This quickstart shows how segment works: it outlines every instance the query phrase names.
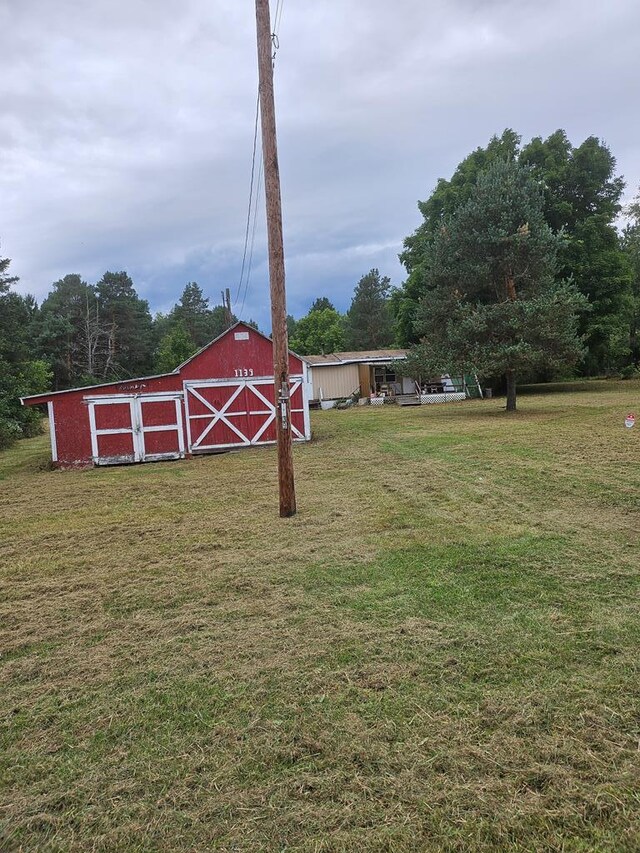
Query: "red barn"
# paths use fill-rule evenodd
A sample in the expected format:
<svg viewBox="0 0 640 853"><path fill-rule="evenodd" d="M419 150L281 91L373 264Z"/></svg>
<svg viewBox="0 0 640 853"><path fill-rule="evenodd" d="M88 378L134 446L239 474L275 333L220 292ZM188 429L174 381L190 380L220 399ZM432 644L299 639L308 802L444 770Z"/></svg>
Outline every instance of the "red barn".
<svg viewBox="0 0 640 853"><path fill-rule="evenodd" d="M47 404L48 409L53 462L60 467L118 464L183 458L195 454L276 442L276 432L272 340L240 321L178 367L172 373L26 397L22 399L23 405ZM310 439L307 366L299 357L289 352L292 439L302 441Z"/></svg>

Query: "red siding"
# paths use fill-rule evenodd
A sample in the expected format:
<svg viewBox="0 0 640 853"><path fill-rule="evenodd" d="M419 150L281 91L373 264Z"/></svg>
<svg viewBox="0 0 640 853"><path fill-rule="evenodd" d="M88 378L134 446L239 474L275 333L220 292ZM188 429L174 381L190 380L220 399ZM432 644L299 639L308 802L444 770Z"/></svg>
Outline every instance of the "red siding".
<svg viewBox="0 0 640 853"><path fill-rule="evenodd" d="M240 326L232 329L224 336L199 353L181 369L181 378L187 380L212 379L231 379L244 376L265 377L273 377L273 358L271 341L249 327ZM291 375L300 375L303 371L302 361L296 356L290 353L289 368ZM236 334L242 335L248 333L248 340L236 340Z"/></svg>
<svg viewBox="0 0 640 853"><path fill-rule="evenodd" d="M273 376L272 342L250 327L238 324L202 350L176 372L168 375L130 380L50 395L44 394L25 399L25 406L52 402L59 466L91 465L93 457L88 398L117 395L137 395L143 424L142 440L147 455L178 452L178 432L175 427L176 415L174 401L145 401L145 395L163 392L183 392L183 383L192 381L248 379ZM266 407L249 389L243 389L228 409L229 421L252 440L265 420L265 415L242 415ZM109 405L94 405L96 430L131 429L131 410L128 402ZM136 440L131 433L106 433L97 436L99 457L132 456ZM206 440L207 446L243 443L223 421L215 423ZM230 395L229 388L206 389L205 400L223 405ZM304 364L297 356L290 354L289 364L292 377L304 375ZM192 441L196 440L207 424L206 418L202 418L202 429L198 419L191 420ZM303 389L299 387L292 397L292 409L304 409ZM259 441L275 441L275 427L271 423L260 435ZM292 424L304 435L304 412L292 414ZM190 414L207 414L207 408L190 397ZM180 407L183 435L186 443L188 433L183 401ZM261 392L273 405L274 389L260 385Z"/></svg>

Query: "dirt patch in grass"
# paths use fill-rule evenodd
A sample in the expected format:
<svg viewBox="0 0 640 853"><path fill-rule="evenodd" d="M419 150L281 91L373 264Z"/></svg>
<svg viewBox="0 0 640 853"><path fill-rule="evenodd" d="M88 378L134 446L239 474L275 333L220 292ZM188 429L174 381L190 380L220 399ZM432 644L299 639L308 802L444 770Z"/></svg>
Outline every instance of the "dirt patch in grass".
<svg viewBox="0 0 640 853"><path fill-rule="evenodd" d="M193 851L636 850L639 827L638 583L640 512L640 433L625 430L620 417L638 401L639 383L610 383L594 398L587 392L526 397L515 418L505 416L497 399L440 407L319 412L312 421L317 440L295 450L299 514L286 522L276 517L274 453L258 450L175 463L64 473L47 471L46 438L33 439L0 456L0 669L3 687L0 732L0 849L23 851Z"/></svg>

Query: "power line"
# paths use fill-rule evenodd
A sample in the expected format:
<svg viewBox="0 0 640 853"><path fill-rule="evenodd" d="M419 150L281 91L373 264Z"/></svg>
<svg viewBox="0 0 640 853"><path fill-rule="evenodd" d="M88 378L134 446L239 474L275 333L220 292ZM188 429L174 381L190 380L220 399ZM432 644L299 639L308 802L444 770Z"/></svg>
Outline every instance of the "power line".
<svg viewBox="0 0 640 853"><path fill-rule="evenodd" d="M243 254L240 276L234 303L237 304L239 300L243 281L248 246L253 196L255 168L257 145L259 114L259 94L256 101L256 104L253 144L251 172L249 195Z"/></svg>
<svg viewBox="0 0 640 853"><path fill-rule="evenodd" d="M276 6L276 10L274 16L274 20L273 33L276 34L278 33L281 19L282 15L282 11L284 4L284 0L277 0Z"/></svg>
<svg viewBox="0 0 640 853"><path fill-rule="evenodd" d="M255 166L257 147L260 97L258 92L256 104L249 198L247 209L247 215L243 253L240 276L234 302L237 307L244 280L244 288L241 305L238 315L241 319L244 308L251 273L253 252L257 226L257 213L263 167L261 154L260 159L256 193L254 198L254 188ZM273 47L273 64L275 64L275 56L279 46L278 33L283 13L284 0L277 0L274 17L272 37ZM250 224L252 211L253 206L253 229ZM249 246L249 236L250 230L252 231ZM247 265L247 253L249 253L249 257Z"/></svg>
<svg viewBox="0 0 640 853"><path fill-rule="evenodd" d="M240 319L244 310L245 300L247 295L249 282L251 274L253 254L257 227L259 200L260 198L261 180L263 170L262 155L261 153L259 168L257 189L255 195L255 203L253 217L253 226L250 246L249 251L249 259L242 302L239 314Z"/></svg>

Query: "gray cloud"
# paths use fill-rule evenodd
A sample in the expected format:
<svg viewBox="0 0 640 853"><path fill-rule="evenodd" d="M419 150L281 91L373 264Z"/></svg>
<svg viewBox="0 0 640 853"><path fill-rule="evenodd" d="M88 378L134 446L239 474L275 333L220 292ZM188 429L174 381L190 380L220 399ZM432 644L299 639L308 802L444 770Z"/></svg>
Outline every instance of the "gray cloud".
<svg viewBox="0 0 640 853"><path fill-rule="evenodd" d="M634 0L602 2L445 2L361 0L284 0L276 69L276 89L290 308L300 314L318 293L325 293L345 308L356 280L373 265L399 283L403 273L396 259L403 238L420 223L415 201L427 197L439 176L448 177L463 156L509 125L528 139L564 127L575 144L593 133L608 142L629 185L629 198L640 181L637 57L640 53L640 8ZM249 0L96 0L82 5L73 0L6 0L0 8L2 57L0 143L0 239L24 290L43 298L54 279L77 270L91 281L108 269L127 269L153 308L168 308L188 280L197 279L214 300L222 286L237 287L245 225L256 88L254 4ZM244 310L268 326L267 270L264 261L264 216L261 212L253 269Z"/></svg>

